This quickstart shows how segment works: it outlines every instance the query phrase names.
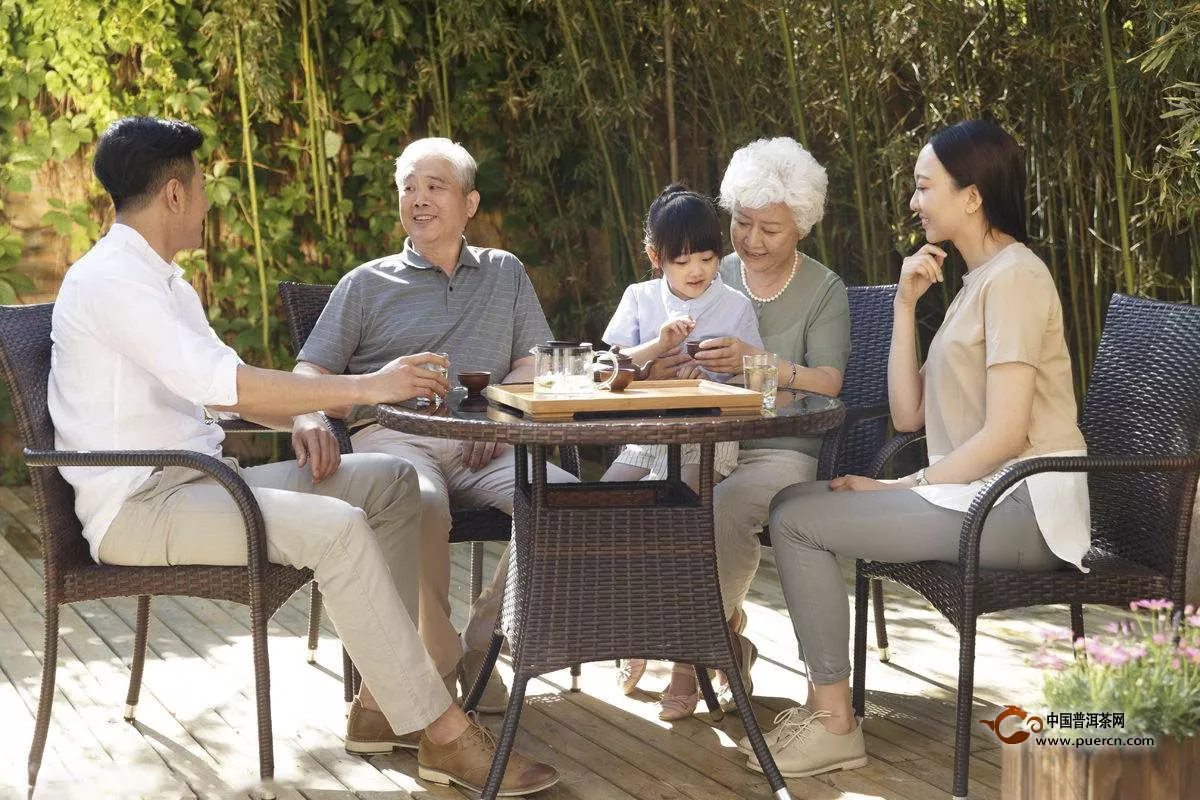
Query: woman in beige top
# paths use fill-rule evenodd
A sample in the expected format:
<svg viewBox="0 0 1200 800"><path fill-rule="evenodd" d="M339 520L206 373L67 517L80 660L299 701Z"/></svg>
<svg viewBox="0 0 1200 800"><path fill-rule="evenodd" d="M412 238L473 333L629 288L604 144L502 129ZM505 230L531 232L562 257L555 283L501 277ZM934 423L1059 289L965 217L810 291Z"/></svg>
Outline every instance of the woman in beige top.
<svg viewBox="0 0 1200 800"><path fill-rule="evenodd" d="M862 730L851 708L848 603L836 556L895 562L934 560L957 562L961 526L972 496L1004 465L1037 455L1083 453L1060 301L1047 267L1026 245L1023 156L1014 140L994 123L969 120L941 131L921 150L915 169L916 188L909 205L920 218L928 243L903 262L894 307L894 325L888 373L890 411L897 431L926 429L931 466L898 481L882 482L859 476L789 487L774 498L770 523L782 586L810 680L806 705L787 711L767 740L783 775L793 777L866 765ZM1025 480L995 505L982 534L980 562L984 568L1046 570L1080 564L1089 540L1086 480L1077 474ZM969 268L920 369L917 362L915 308L918 299L943 277L944 250L935 243L951 242Z"/></svg>

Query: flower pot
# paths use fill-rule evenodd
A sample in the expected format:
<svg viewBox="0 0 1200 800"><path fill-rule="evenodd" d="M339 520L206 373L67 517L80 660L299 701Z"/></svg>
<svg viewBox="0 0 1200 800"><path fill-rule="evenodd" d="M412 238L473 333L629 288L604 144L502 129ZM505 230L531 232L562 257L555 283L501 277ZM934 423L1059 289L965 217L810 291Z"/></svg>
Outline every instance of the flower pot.
<svg viewBox="0 0 1200 800"><path fill-rule="evenodd" d="M1185 739L1159 738L1155 749L1106 747L1090 749L1067 746L1040 746L1031 741L1018 745L1004 745L1002 756L1002 799L1009 800L1183 800L1200 796L1200 735Z"/></svg>

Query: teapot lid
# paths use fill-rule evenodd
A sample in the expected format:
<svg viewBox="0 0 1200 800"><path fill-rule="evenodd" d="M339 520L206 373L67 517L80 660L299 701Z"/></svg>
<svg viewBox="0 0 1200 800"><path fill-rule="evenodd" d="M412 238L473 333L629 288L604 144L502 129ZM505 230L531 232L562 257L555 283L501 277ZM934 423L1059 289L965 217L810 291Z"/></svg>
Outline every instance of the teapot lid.
<svg viewBox="0 0 1200 800"><path fill-rule="evenodd" d="M592 346L590 342L580 341L553 340L543 344L539 344L534 346L533 350L538 353L548 353L561 352L565 350L586 348L590 349Z"/></svg>

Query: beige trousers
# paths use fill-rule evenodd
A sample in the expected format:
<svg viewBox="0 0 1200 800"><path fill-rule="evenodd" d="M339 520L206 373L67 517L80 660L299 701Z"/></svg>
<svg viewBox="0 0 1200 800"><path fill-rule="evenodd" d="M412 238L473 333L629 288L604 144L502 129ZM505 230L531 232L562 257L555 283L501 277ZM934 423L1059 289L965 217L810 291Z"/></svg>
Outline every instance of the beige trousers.
<svg viewBox="0 0 1200 800"><path fill-rule="evenodd" d="M727 618L742 605L759 565L761 546L758 535L767 523L772 499L781 489L796 483L815 480L818 462L809 455L782 449L743 449L737 453L737 465L730 474L714 487L714 516L718 569L722 598Z"/></svg>
<svg viewBox="0 0 1200 800"><path fill-rule="evenodd" d="M469 619L461 640L451 621L449 536L451 527L451 508L493 507L512 515L515 485L514 452L511 447L478 471L470 471L461 461L462 442L394 431L379 425L369 425L352 436L355 452L385 453L405 459L416 468L420 486L421 516L419 628L421 637L441 675L449 675L461 659L464 643L469 650L486 648L495 627L507 574L508 550L502 555L495 573L471 608ZM552 464L547 464L549 482L574 482L578 478Z"/></svg>
<svg viewBox="0 0 1200 800"><path fill-rule="evenodd" d="M418 635L412 614L416 606L420 508L415 470L402 460L378 454L347 455L334 475L314 486L309 469L299 469L294 461L238 469L259 502L265 522L269 561L312 569L321 589L330 619L394 731L421 730L446 711L452 702ZM142 567L181 564L241 565L247 562L246 536L241 514L225 489L202 473L181 468L158 469L126 501L99 544L101 562Z"/></svg>

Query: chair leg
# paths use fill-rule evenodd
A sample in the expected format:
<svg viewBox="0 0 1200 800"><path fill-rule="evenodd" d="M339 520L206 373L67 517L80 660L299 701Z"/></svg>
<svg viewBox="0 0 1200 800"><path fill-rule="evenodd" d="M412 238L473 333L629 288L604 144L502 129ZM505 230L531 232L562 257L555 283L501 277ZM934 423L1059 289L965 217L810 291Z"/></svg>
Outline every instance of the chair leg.
<svg viewBox="0 0 1200 800"><path fill-rule="evenodd" d="M855 617L853 654L854 658L852 677L852 703L855 715L865 718L865 678L867 607L870 592L868 579L862 573L861 566L856 566L855 589Z"/></svg>
<svg viewBox="0 0 1200 800"><path fill-rule="evenodd" d="M472 603L476 601L482 592L483 576L483 568L484 546L483 542L477 541L471 542L470 565L470 596Z"/></svg>
<svg viewBox="0 0 1200 800"><path fill-rule="evenodd" d="M877 647L880 661L886 663L890 661L890 655L888 637L886 628L885 609L882 579L874 578L870 582L870 593L873 605L873 612Z"/></svg>
<svg viewBox="0 0 1200 800"><path fill-rule="evenodd" d="M462 707L464 711L469 712L475 709L490 678L504 641L504 635L498 629L493 635L477 678L464 699ZM504 717L506 721L513 707L510 700L509 710Z"/></svg>
<svg viewBox="0 0 1200 800"><path fill-rule="evenodd" d="M343 647L343 674L344 700L348 707L352 702L356 694L355 677L356 669L348 652Z"/></svg>
<svg viewBox="0 0 1200 800"><path fill-rule="evenodd" d="M275 797L269 787L274 777L273 738L271 711L269 659L268 655L267 626L269 616L263 609L252 607L251 621L259 745L260 777L263 785L260 794L262 800L271 800Z"/></svg>
<svg viewBox="0 0 1200 800"><path fill-rule="evenodd" d="M579 685L581 674L581 666L578 662L570 666L571 683L570 692L577 693L581 691Z"/></svg>
<svg viewBox="0 0 1200 800"><path fill-rule="evenodd" d="M717 721L723 719L724 713L719 700L713 688L708 674L708 670L698 665L693 665L698 685L709 713L712 714Z"/></svg>
<svg viewBox="0 0 1200 800"><path fill-rule="evenodd" d="M499 792L509 757L513 748L529 676L517 672L514 678L509 704L504 716L494 758L481 796L482 800L495 800ZM498 651L498 636L493 638L491 649ZM418 767L419 778L426 778ZM476 685L482 692L482 683L477 681ZM480 678L484 678L484 673L481 669Z"/></svg>
<svg viewBox="0 0 1200 800"><path fill-rule="evenodd" d="M1070 612L1072 635L1072 641L1077 642L1085 637L1083 610L1082 604L1073 602L1070 606Z"/></svg>
<svg viewBox="0 0 1200 800"><path fill-rule="evenodd" d="M48 597L45 612L45 638L41 687L35 729L28 762L28 773L29 795L32 797L48 736L48 727L55 690L55 684L59 627L59 606Z"/></svg>
<svg viewBox="0 0 1200 800"><path fill-rule="evenodd" d="M138 597L130 680L124 716L125 720L131 722L135 719L144 665L150 607L150 596L142 595Z"/></svg>
<svg viewBox="0 0 1200 800"><path fill-rule="evenodd" d="M965 615L960 632L960 657L956 713L954 772L952 794L955 800L966 800L968 793L969 763L972 724L975 641L977 617Z"/></svg>
<svg viewBox="0 0 1200 800"><path fill-rule="evenodd" d="M767 779L775 797L779 800L790 800L791 796L765 741L753 711L750 699L743 683L740 669L733 663L727 673L727 680L755 756ZM701 682L702 686L708 683L706 679Z"/></svg>
<svg viewBox="0 0 1200 800"><path fill-rule="evenodd" d="M313 581L310 585L310 608L308 636L308 648L307 661L311 664L315 663L319 634L322 605L322 596L317 582Z"/></svg>

